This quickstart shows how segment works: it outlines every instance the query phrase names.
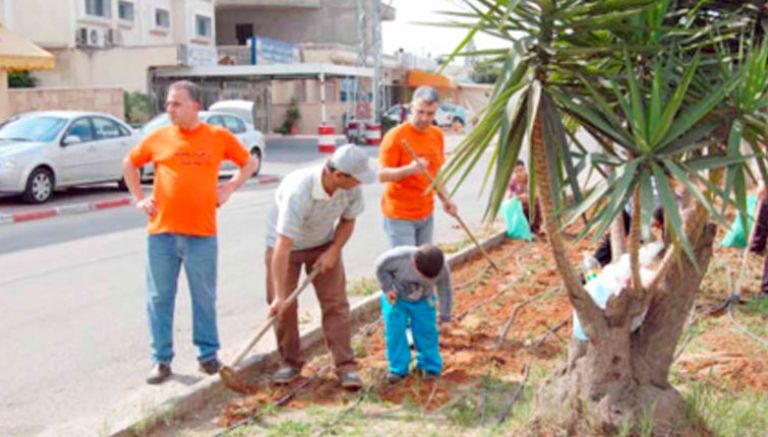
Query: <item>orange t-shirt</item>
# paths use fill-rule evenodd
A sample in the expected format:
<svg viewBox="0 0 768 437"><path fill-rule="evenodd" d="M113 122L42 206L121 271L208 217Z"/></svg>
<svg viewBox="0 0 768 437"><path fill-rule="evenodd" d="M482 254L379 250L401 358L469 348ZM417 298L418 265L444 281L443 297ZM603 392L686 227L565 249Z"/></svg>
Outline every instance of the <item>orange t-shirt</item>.
<svg viewBox="0 0 768 437"><path fill-rule="evenodd" d="M392 167L400 167L408 164L413 161L412 157L402 144L404 139L419 158L425 158L429 162L428 171L434 178L445 160L444 151L444 134L438 127L430 126L424 131L417 130L409 121L389 130L381 143L379 162L381 166ZM430 216L434 209L434 192L426 190L430 187L430 181L425 175L419 174L406 177L396 181L386 183L381 203L383 213L387 218L402 220L421 220Z"/></svg>
<svg viewBox="0 0 768 437"><path fill-rule="evenodd" d="M239 166L244 166L249 158L249 154L234 135L222 128L200 123L198 127L190 131L183 130L175 125L159 128L152 132L129 153L129 158L136 169L152 161L155 166L153 190L157 213L149 219L148 230L149 234L174 233L197 236L216 236L216 217L218 177L220 165L223 160L231 160Z"/></svg>

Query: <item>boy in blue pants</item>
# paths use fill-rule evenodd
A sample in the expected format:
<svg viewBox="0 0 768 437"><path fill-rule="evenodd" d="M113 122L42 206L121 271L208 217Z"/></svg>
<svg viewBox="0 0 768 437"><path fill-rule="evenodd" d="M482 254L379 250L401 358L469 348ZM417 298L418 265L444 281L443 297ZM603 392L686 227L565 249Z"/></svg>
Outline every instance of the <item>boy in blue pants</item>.
<svg viewBox="0 0 768 437"><path fill-rule="evenodd" d="M410 323L417 354L417 368L425 379L436 379L442 370L442 360L439 353L436 305L436 300L440 304L440 322L449 322L451 317L452 293L449 268L440 249L430 244L419 246L402 246L391 249L379 257L376 264L376 275L382 289L381 305L383 318L385 323L386 353L389 364L389 372L388 379L390 383L397 383L408 375L411 358L409 345L406 336L406 329Z"/></svg>

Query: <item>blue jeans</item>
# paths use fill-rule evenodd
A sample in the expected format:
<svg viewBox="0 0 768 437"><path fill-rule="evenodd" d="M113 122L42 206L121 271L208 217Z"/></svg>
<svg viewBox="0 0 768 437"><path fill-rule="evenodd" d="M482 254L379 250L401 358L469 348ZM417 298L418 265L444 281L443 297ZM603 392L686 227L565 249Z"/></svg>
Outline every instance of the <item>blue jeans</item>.
<svg viewBox="0 0 768 437"><path fill-rule="evenodd" d="M386 294L382 292L381 297L382 316L385 324L386 350L386 355L389 362L389 371L400 376L408 375L411 358L410 349L406 336L406 330L409 320L417 353L417 368L430 372L440 373L442 369L442 361L439 351L438 335L434 295L416 302L409 302L399 299L392 306L387 299Z"/></svg>
<svg viewBox="0 0 768 437"><path fill-rule="evenodd" d="M173 343L173 320L178 277L183 263L192 300L193 342L198 350L198 360L207 361L216 357L219 346L216 315L217 237L198 237L179 234L166 233L148 236L147 287L147 309L151 334L152 358L155 363L168 363L174 358Z"/></svg>
<svg viewBox="0 0 768 437"><path fill-rule="evenodd" d="M423 220L403 220L391 219L385 216L384 219L384 228L390 247L409 246L418 246L424 244L431 244L433 241L433 235L434 225L433 214Z"/></svg>

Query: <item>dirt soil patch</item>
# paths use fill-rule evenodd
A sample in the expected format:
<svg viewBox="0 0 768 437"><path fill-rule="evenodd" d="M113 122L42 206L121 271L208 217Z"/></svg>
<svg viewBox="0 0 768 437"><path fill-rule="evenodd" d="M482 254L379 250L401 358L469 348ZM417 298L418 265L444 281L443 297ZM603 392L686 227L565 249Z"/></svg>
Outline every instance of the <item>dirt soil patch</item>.
<svg viewBox="0 0 768 437"><path fill-rule="evenodd" d="M440 348L445 367L440 379L433 381L412 375L396 385L386 384L385 377L387 370L383 326L380 321L362 329L353 342L366 388L357 394L342 390L329 364L330 358L327 354L316 356L304 367L301 379L286 387L271 386L266 379L254 388L254 393L226 403L206 424L227 435L258 435L371 434L389 435L427 430L431 433L468 432L467 424L501 423L508 416L519 415L524 422L513 425L524 429L535 383L564 361L571 332L572 309L550 255L548 245L540 240L531 243L509 240L490 253L504 273L495 275L482 258L473 259L453 271L454 297L453 322L440 327ZM727 272L734 273L741 260L741 251L718 248L698 298L692 322L683 335L684 352L673 367L673 383L708 382L731 392L768 390L768 350L740 333L724 312L712 312L728 295ZM744 278L745 298L749 298L759 284L762 259L750 257ZM737 306L736 317L749 323L768 322L766 313L743 311ZM578 259L594 245L585 240L571 246L573 259ZM493 426L491 433L507 434L516 428ZM362 419L356 426L354 417ZM524 385L518 384L528 375Z"/></svg>

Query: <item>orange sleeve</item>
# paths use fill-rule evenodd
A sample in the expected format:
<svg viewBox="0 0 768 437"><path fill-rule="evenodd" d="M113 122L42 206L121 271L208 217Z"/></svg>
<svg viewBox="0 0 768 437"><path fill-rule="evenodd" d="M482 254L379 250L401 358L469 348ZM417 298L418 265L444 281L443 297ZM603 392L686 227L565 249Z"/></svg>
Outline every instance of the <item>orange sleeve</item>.
<svg viewBox="0 0 768 437"><path fill-rule="evenodd" d="M438 168L443 166L442 165L444 164L445 160L445 147L444 134L441 129L438 131L439 135L439 147L438 160L439 158Z"/></svg>
<svg viewBox="0 0 768 437"><path fill-rule="evenodd" d="M139 168L152 161L153 152L152 151L155 140L156 134L151 134L146 137L137 145L132 149L130 151L128 155L130 161L135 168Z"/></svg>
<svg viewBox="0 0 768 437"><path fill-rule="evenodd" d="M402 165L401 156L401 148L396 143L396 130L392 128L384 137L380 147L379 164L383 167L398 167Z"/></svg>
<svg viewBox="0 0 768 437"><path fill-rule="evenodd" d="M250 157L250 153L243 146L237 138L229 130L222 129L220 132L220 139L224 146L224 159L232 161L239 167L244 166Z"/></svg>

